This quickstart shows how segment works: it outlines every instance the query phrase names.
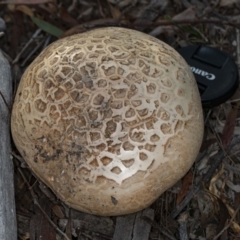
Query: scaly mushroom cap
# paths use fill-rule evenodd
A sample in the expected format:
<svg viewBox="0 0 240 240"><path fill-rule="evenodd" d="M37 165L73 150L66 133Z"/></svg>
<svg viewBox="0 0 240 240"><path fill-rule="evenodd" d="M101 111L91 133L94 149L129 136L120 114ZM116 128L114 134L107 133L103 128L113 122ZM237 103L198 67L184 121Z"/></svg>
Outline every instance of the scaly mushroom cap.
<svg viewBox="0 0 240 240"><path fill-rule="evenodd" d="M203 130L203 119L200 99L197 86L192 73L183 58L173 49L159 40L138 31L111 27L98 29L64 38L53 43L42 52L26 70L21 80L14 103L11 122L12 134L15 143L19 151L32 170L44 183L50 187L59 198L72 207L85 212L101 215L119 215L138 211L150 205L167 189L177 182L189 169L195 160L202 140Z"/></svg>

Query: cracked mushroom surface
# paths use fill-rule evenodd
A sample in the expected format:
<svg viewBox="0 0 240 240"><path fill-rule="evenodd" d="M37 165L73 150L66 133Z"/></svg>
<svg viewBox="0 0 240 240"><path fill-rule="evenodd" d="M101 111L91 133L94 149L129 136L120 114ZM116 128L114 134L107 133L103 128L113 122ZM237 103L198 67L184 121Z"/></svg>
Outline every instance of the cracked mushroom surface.
<svg viewBox="0 0 240 240"><path fill-rule="evenodd" d="M158 39L134 30L110 27L98 29L64 38L51 44L37 57L24 73L17 91L12 111L11 128L14 141L20 153L34 173L66 204L78 210L99 215L120 215L139 211L153 203L162 193L173 185L189 170L199 151L203 133L203 118L200 98L195 80L191 71L187 64L175 50Z"/></svg>

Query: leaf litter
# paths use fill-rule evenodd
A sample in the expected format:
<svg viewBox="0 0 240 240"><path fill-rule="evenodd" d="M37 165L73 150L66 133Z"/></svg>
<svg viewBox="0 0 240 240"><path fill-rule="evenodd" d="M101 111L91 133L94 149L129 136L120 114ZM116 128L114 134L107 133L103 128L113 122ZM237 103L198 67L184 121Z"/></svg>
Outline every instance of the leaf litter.
<svg viewBox="0 0 240 240"><path fill-rule="evenodd" d="M12 65L13 73L14 81L16 85L25 69L46 46L59 38L96 28L106 26L120 26L139 30L156 37L175 48L193 44L205 44L209 46L216 47L226 52L240 64L240 33L240 2L235 0L206 1L194 0L133 0L105 0L101 1L89 0L71 0L58 2L53 0L9 0L0 2L0 16L6 23L5 35L0 38L2 49ZM240 90L238 89L234 96L229 100L221 105L210 110L204 110L205 116L205 135L202 147L195 163L187 174L174 186L163 194L151 207L156 212L154 221L147 219L148 224L152 226L149 239L183 239L187 237L191 239L236 239L240 237L240 215L239 211L240 201L240 116L239 112L240 100ZM29 239L41 239L41 235L46 239L113 239L116 218L98 217L86 214L70 209L56 198L52 192L44 185L38 181L28 168L22 168L23 164L19 161L20 157L13 145L13 156L15 168L16 201L18 224L18 238L22 240Z"/></svg>

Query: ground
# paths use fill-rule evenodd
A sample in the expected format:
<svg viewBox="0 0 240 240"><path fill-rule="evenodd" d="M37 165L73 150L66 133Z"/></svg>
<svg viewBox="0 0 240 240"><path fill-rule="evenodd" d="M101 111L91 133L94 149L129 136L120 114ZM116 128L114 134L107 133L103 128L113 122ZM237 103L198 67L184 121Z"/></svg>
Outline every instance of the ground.
<svg viewBox="0 0 240 240"><path fill-rule="evenodd" d="M104 26L120 26L138 30L156 37L170 45L175 49L192 44L201 44L217 48L224 51L231 56L239 67L240 61L240 0L219 0L213 1L201 0L121 0L78 0L59 1L49 0L6 0L0 7L0 16L6 24L0 38L0 46L11 64L15 90L23 72L36 56L50 43L62 37ZM173 187L164 193L151 207L155 213L155 220L145 219L152 227L149 239L186 239L187 234L192 239L240 239L240 168L239 151L240 143L239 108L240 92L238 88L233 97L220 105L210 109L204 109L205 121L205 131L204 140L198 157L189 172ZM112 239L116 218L88 216L75 210L71 210L57 199L48 188L35 178L24 163L14 145L12 153L15 169L15 189L19 239Z"/></svg>

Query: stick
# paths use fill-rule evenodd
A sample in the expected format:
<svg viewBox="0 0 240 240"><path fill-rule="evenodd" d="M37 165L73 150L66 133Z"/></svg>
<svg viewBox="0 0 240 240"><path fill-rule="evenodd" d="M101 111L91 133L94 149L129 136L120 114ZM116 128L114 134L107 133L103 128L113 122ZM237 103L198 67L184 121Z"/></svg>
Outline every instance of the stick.
<svg viewBox="0 0 240 240"><path fill-rule="evenodd" d="M1 94L0 99L0 239L13 240L17 240L17 232L16 215L14 194L13 167L13 163L10 157L11 150L10 137L10 111L9 106L11 106L12 98L12 81L10 69L9 65L6 59L0 50L0 90Z"/></svg>

